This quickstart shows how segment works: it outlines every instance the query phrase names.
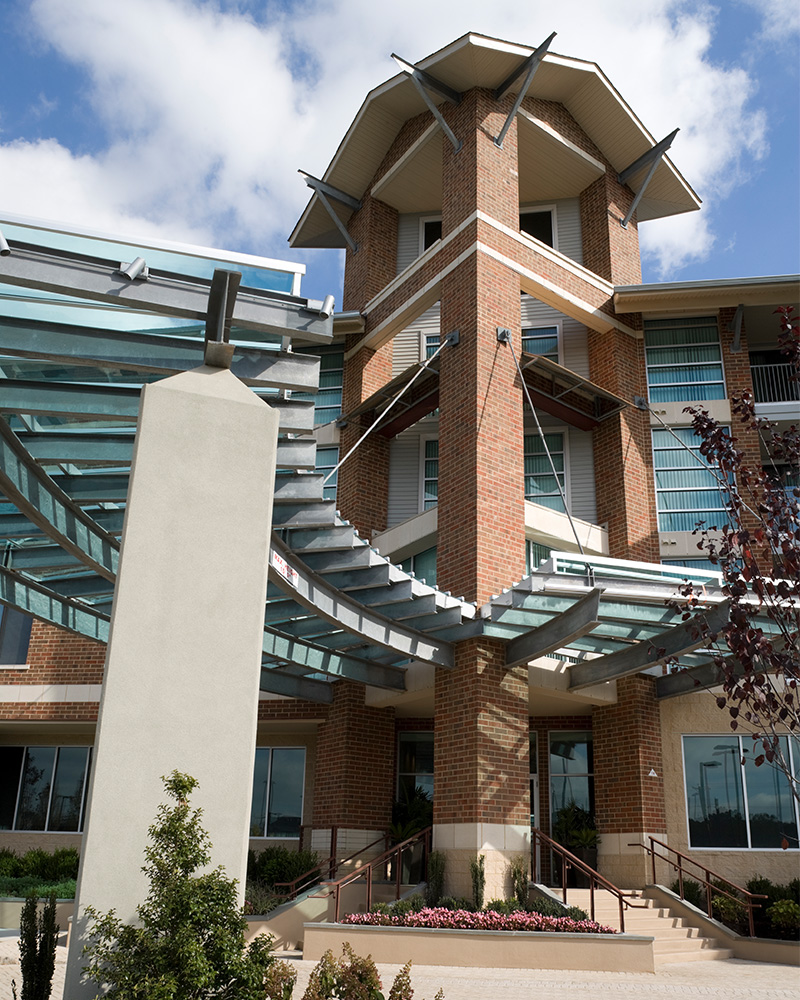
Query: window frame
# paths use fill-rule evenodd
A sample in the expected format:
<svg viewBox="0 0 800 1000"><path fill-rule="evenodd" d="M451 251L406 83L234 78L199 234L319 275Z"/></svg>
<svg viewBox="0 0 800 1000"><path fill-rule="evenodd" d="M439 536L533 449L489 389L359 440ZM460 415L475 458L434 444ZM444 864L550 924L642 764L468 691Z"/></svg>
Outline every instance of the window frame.
<svg viewBox="0 0 800 1000"><path fill-rule="evenodd" d="M419 479L418 502L418 512L423 513L433 507L438 505L438 455L437 458L437 475L436 479L437 487L437 503L426 507L425 504L425 486L426 478L425 474L426 452L426 444L430 441L439 441L439 433L419 435Z"/></svg>
<svg viewBox="0 0 800 1000"><path fill-rule="evenodd" d="M787 850L800 853L800 844L797 840L785 849L780 846L772 847L751 846L752 840L746 768L740 763L744 750L752 751L752 747L744 747L742 741L750 737L730 732L718 734L702 733L681 733L681 762L686 834L686 843L691 851L730 852L756 852L783 853ZM690 810L686 766L686 740L694 738L721 740L734 738L739 740L739 773L741 782L743 815L748 842L747 846L695 846L691 841ZM793 751L791 735L787 733L787 742L790 759L790 765L795 773L800 769L800 760L793 759L797 756ZM800 808L790 795L790 802L795 816L795 837L800 836ZM779 777L786 780L784 775L779 771ZM772 767L765 762L761 767Z"/></svg>
<svg viewBox="0 0 800 1000"><path fill-rule="evenodd" d="M523 326L521 329L521 336L523 340L526 335L536 334L541 331L555 329L557 341L557 364L564 366L564 352L563 325L561 319L557 319L542 325L532 326ZM547 357L547 355L539 355L537 356Z"/></svg>
<svg viewBox="0 0 800 1000"><path fill-rule="evenodd" d="M4 749L20 748L22 753L14 803L14 810L10 828L1 832L8 833L62 835L81 835L84 831L83 827L87 810L90 779L94 753L94 744L54 744L11 743L2 745ZM86 756L83 772L81 799L77 828L73 830L58 830L50 828L52 805L60 754L62 750L86 750ZM45 813L45 824L41 830L18 826L22 791L25 774L25 763L28 752L31 748L55 751L49 782L48 798Z"/></svg>
<svg viewBox="0 0 800 1000"><path fill-rule="evenodd" d="M438 213L432 213L420 216L419 221L418 244L419 256L426 252L425 244L425 227L427 223L436 222L442 222L442 212ZM442 237L439 237L439 239L432 242L427 249L429 249L437 243L441 241Z"/></svg>
<svg viewBox="0 0 800 1000"><path fill-rule="evenodd" d="M519 210L519 216L529 214L550 212L551 216L551 222L553 238L552 249L558 251L558 224L557 203L540 204L532 204L520 205ZM524 231L520 228L520 234L524 237L535 240L537 238ZM546 246L550 246L550 244L542 243ZM541 244L543 241L537 240Z"/></svg>
<svg viewBox="0 0 800 1000"><path fill-rule="evenodd" d="M651 405L663 405L667 403L678 403L717 402L728 398L725 367L718 316L689 316L685 317L663 316L649 318L644 321L643 337L648 401ZM647 345L648 324L664 323L673 322L676 330L691 328L689 324L713 326L716 330L716 341L710 340L702 342L664 345ZM687 369L718 364L721 374L721 379L713 379L702 382L675 382L651 384L650 372L668 368L682 368ZM667 348L680 350L689 347L707 347L714 346L719 349L719 362L665 362L651 363L648 359L648 352ZM722 384L722 396L689 396L685 399L667 400L658 400L653 398L653 390L679 389L683 387L693 386L702 387ZM659 332L651 327L651 333ZM669 328L659 328L663 331Z"/></svg>
<svg viewBox="0 0 800 1000"><path fill-rule="evenodd" d="M248 819L248 836L249 840L268 841L300 841L301 829L295 834L287 834L271 835L267 833L272 789L272 781L274 758L274 751L287 750L297 750L303 752L303 769L300 787L300 829L303 825L308 758L307 746L303 745L272 745L260 744L256 746L253 761L253 774L251 782L251 804L255 791L255 774L256 756L259 750L268 750L270 753L267 786L265 790L265 812L263 819L265 833L261 835L252 833L252 804L250 815Z"/></svg>
<svg viewBox="0 0 800 1000"><path fill-rule="evenodd" d="M688 469L698 471L701 467L701 462L693 462L687 466L676 466L658 467L656 454L681 447L669 436L671 443L668 448L656 447L656 435L670 431L677 432L691 430L690 425L672 425L667 429L656 426L651 427L651 447L654 488L655 492L657 527L660 534L671 534L681 531L694 531L698 521L704 520L706 528L715 527L712 521L702 515L714 516L718 511L721 516L716 526L719 530L728 519L720 492L719 485L715 486L715 495L719 502L720 507L660 509L660 498L663 494L680 492L685 493L706 492L710 494L713 490L694 490L683 487L658 487L658 472L679 472ZM662 515L668 516L677 514L694 516L694 521L689 527L681 528L662 527L661 520ZM699 450L702 440L697 437L697 448L691 447L687 441L683 443L704 462L711 473L713 468L707 465ZM731 435L731 427L723 424L720 428Z"/></svg>
<svg viewBox="0 0 800 1000"><path fill-rule="evenodd" d="M428 772L417 771L413 772L401 771L401 745L403 737L416 736L429 736L432 747L432 754L433 766L429 774L432 780L431 801L435 790L435 754L434 729L427 730L402 730L397 732L396 755L397 764L395 778L395 801L399 802L402 789L401 778L405 776L428 776ZM417 785L416 780L414 787Z"/></svg>
<svg viewBox="0 0 800 1000"><path fill-rule="evenodd" d="M434 350L440 346L441 342L441 333L434 333L427 331L419 331L419 360L424 363L428 358L427 350L429 349L428 340L435 337L438 341L436 345L432 345Z"/></svg>
<svg viewBox="0 0 800 1000"><path fill-rule="evenodd" d="M556 426L543 426L542 430L545 435L557 433L562 435L562 452L564 456L564 483L563 488L565 504L570 514L572 508L569 445L569 429L565 424ZM525 477L524 461L526 456L524 440L527 436L539 437L537 429L534 427L530 430L523 428L523 498L528 502L538 504L538 500L528 500L525 490ZM564 515L567 511L561 511L557 508L548 508ZM554 493L546 495L558 497L558 490ZM545 503L538 506L547 506Z"/></svg>

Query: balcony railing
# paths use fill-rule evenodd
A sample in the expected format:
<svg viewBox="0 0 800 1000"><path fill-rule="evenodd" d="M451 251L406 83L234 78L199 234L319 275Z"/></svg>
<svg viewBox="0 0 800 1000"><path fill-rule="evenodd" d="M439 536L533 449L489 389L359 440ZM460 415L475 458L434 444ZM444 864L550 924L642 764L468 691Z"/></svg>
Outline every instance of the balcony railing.
<svg viewBox="0 0 800 1000"><path fill-rule="evenodd" d="M794 372L792 364L769 364L765 365L751 365L751 371L752 375L755 403L768 403L800 401L800 384L792 378Z"/></svg>

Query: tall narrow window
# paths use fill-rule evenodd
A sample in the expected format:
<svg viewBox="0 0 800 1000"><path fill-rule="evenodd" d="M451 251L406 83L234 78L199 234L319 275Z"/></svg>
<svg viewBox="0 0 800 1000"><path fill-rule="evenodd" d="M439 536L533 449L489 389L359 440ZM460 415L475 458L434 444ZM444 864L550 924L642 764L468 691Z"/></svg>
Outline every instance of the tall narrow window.
<svg viewBox="0 0 800 1000"><path fill-rule="evenodd" d="M591 731L558 731L549 733L549 760L551 815L551 828L556 839L564 835L562 827L594 826L593 737Z"/></svg>
<svg viewBox="0 0 800 1000"><path fill-rule="evenodd" d="M341 414L344 353L342 345L337 344L320 347L307 347L297 352L302 354L320 356L319 390L316 394L295 392L292 399L313 400L315 405L315 425L326 424L338 418Z"/></svg>
<svg viewBox="0 0 800 1000"><path fill-rule="evenodd" d="M725 387L718 328L715 317L645 320L644 337L650 402L699 401L725 398Z"/></svg>
<svg viewBox="0 0 800 1000"><path fill-rule="evenodd" d="M692 531L700 520L708 527L721 528L726 521L724 506L725 495L710 469L705 468L706 462L699 450L700 441L691 428L672 428L672 430L654 429L652 433L654 467L659 531Z"/></svg>
<svg viewBox="0 0 800 1000"><path fill-rule="evenodd" d="M438 498L439 444L438 439L427 439L423 441L424 448L422 494L422 509L426 510L438 504Z"/></svg>
<svg viewBox="0 0 800 1000"><path fill-rule="evenodd" d="M26 661L32 623L32 618L17 611L0 605L0 664L9 665L24 665Z"/></svg>
<svg viewBox="0 0 800 1000"><path fill-rule="evenodd" d="M432 731L400 733L398 748L398 801L410 800L418 787L432 801L434 786L434 737Z"/></svg>
<svg viewBox="0 0 800 1000"><path fill-rule="evenodd" d="M426 218L421 220L421 252L425 251L436 242L442 238L442 220L440 216L433 218Z"/></svg>
<svg viewBox="0 0 800 1000"><path fill-rule="evenodd" d="M557 363L559 362L559 332L557 326L537 328L526 328L522 330L522 350L526 353L545 357Z"/></svg>
<svg viewBox="0 0 800 1000"><path fill-rule="evenodd" d="M301 747L279 748L256 748L251 804L250 837L299 838L302 814L305 757L305 749Z"/></svg>
<svg viewBox="0 0 800 1000"><path fill-rule="evenodd" d="M562 491L566 493L565 472L565 457L564 434L560 432L549 432L544 435L558 478L557 482L541 438L538 434L524 435L524 455L525 499L564 512L564 505L558 490L559 483Z"/></svg>

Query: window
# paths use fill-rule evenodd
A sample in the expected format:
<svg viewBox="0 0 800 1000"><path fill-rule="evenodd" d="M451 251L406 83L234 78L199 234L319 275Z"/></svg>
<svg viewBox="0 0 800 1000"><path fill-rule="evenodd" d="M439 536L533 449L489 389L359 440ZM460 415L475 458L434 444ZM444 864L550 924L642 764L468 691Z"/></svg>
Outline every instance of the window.
<svg viewBox="0 0 800 1000"><path fill-rule="evenodd" d="M423 461L422 466L422 510L430 509L438 503L438 476L439 464L438 460L439 450L439 444L438 439L423 439L422 444Z"/></svg>
<svg viewBox="0 0 800 1000"><path fill-rule="evenodd" d="M440 345L440 334L421 334L421 360L426 360L432 357Z"/></svg>
<svg viewBox="0 0 800 1000"><path fill-rule="evenodd" d="M329 474L335 467L339 460L339 448L336 446L318 447L316 453L315 472L325 475ZM323 491L323 496L325 500L335 500L337 487L338 474L338 470L325 485Z"/></svg>
<svg viewBox="0 0 800 1000"><path fill-rule="evenodd" d="M525 499L556 510L564 512L564 504L558 490L559 483L566 496L565 467L565 448L563 432L546 432L544 437L558 477L557 483L541 437L537 434L525 434L524 439L524 481Z"/></svg>
<svg viewBox="0 0 800 1000"><path fill-rule="evenodd" d="M653 454L659 531L693 531L699 521L704 521L707 527L720 527L728 520L724 508L724 494L711 471L703 467L706 463L699 450L700 439L695 436L692 428L672 428L672 430L656 429L652 430Z"/></svg>
<svg viewBox="0 0 800 1000"><path fill-rule="evenodd" d="M299 353L320 357L319 391L315 394L297 392L292 394L292 399L313 400L315 404L315 425L326 424L338 418L341 414L344 353L342 346L338 344L320 347L304 347Z"/></svg>
<svg viewBox="0 0 800 1000"><path fill-rule="evenodd" d="M398 786L397 793L398 801L410 801L416 788L421 788L431 801L433 797L434 777L434 732L408 732L399 734L398 753Z"/></svg>
<svg viewBox="0 0 800 1000"><path fill-rule="evenodd" d="M82 831L92 753L91 747L21 746L2 746L0 750L0 774L3 778L0 788L0 830L67 832Z"/></svg>
<svg viewBox="0 0 800 1000"><path fill-rule="evenodd" d="M32 621L30 617L10 608L0 605L0 665L22 665L26 663Z"/></svg>
<svg viewBox="0 0 800 1000"><path fill-rule="evenodd" d="M683 756L686 800L690 847L696 848L780 849L785 838L793 850L798 848L798 824L796 808L786 776L777 768L765 763L759 767L755 766L751 740L747 737L731 736L683 736ZM782 750L788 761L793 750L788 739L781 737Z"/></svg>
<svg viewBox="0 0 800 1000"><path fill-rule="evenodd" d="M550 558L552 548L533 541L526 538L525 549L526 547L526 574L529 575L540 567L541 562Z"/></svg>
<svg viewBox="0 0 800 1000"><path fill-rule="evenodd" d="M550 327L522 329L522 350L526 353L545 357L559 364L559 331L557 326Z"/></svg>
<svg viewBox="0 0 800 1000"><path fill-rule="evenodd" d="M554 217L555 213L553 208L536 208L521 211L519 217L519 225L520 231L551 247L556 247L554 238L555 232Z"/></svg>
<svg viewBox="0 0 800 1000"><path fill-rule="evenodd" d="M650 402L699 401L725 398L725 387L717 322L713 316L702 318L646 320L644 326L644 337Z"/></svg>
<svg viewBox="0 0 800 1000"><path fill-rule="evenodd" d="M550 781L551 825L554 835L559 828L560 822L564 823L569 815L576 813L584 821L583 825L593 824L594 814L593 741L592 731L557 731L549 733L549 765Z"/></svg>
<svg viewBox="0 0 800 1000"><path fill-rule="evenodd" d="M302 815L305 763L305 749L301 747L283 748L272 748L258 747L256 751L251 806L250 837L299 838Z"/></svg>
<svg viewBox="0 0 800 1000"><path fill-rule="evenodd" d="M442 238L442 221L441 216L420 219L420 228L421 254L436 242Z"/></svg>
<svg viewBox="0 0 800 1000"><path fill-rule="evenodd" d="M409 557L401 562L400 566L405 572L414 574L416 578L429 585L435 587L436 581L437 548L433 546Z"/></svg>

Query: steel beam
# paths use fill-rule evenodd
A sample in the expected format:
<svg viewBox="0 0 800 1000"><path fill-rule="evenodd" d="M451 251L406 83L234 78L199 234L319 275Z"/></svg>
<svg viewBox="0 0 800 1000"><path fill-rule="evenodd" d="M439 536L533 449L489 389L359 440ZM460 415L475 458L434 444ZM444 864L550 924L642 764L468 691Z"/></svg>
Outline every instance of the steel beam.
<svg viewBox="0 0 800 1000"><path fill-rule="evenodd" d="M0 420L0 489L28 519L39 527L42 532L84 565L108 580L115 580L119 556L119 540L109 532L102 528L65 493L54 482L30 457L5 420Z"/></svg>
<svg viewBox="0 0 800 1000"><path fill-rule="evenodd" d="M662 663L669 657L679 657L702 646L708 633L718 633L729 620L730 612L730 601L726 600L710 608L697 612L692 620L683 622L668 630L627 648L606 655L586 663L573 665L570 669L569 691L636 673Z"/></svg>
<svg viewBox="0 0 800 1000"><path fill-rule="evenodd" d="M293 676L275 668L264 668L261 673L260 686L261 691L322 704L332 703L333 697L332 684L308 678Z"/></svg>
<svg viewBox="0 0 800 1000"><path fill-rule="evenodd" d="M103 643L107 643L110 621L109 617L80 602L69 600L41 585L26 579L0 565L0 603L41 620L80 635Z"/></svg>
<svg viewBox="0 0 800 1000"><path fill-rule="evenodd" d="M378 645L393 651L400 656L446 667L453 667L454 657L452 645L403 626L379 614L338 590L323 578L306 567L273 532L269 579L297 602L313 613L372 645Z"/></svg>
<svg viewBox="0 0 800 1000"><path fill-rule="evenodd" d="M506 670L548 654L557 649L569 646L571 642L591 631L599 625L599 607L602 590L597 587L567 610L557 615L545 624L510 641L506 647Z"/></svg>
<svg viewBox="0 0 800 1000"><path fill-rule="evenodd" d="M210 281L197 278L188 278L151 270L147 281L130 281L118 272L118 262L59 254L51 248L16 244L9 256L0 258L0 281L6 283L159 314L203 321L207 318ZM333 317L321 317L319 311L309 309L307 300L286 295L249 290L238 293L232 319L235 325L280 336L296 336L307 341L327 343L332 339Z"/></svg>
<svg viewBox="0 0 800 1000"><path fill-rule="evenodd" d="M338 653L290 635L283 634L279 629L265 628L263 651L266 657L297 665L316 673L323 673L373 686L401 691L405 690L405 672L400 669L370 662L351 655Z"/></svg>
<svg viewBox="0 0 800 1000"><path fill-rule="evenodd" d="M424 102L452 144L456 153L462 148L462 142L456 137L437 106L431 97L429 91L435 93L456 104L461 103L462 95L424 71L407 62L393 52L392 57L401 69L409 78Z"/></svg>
<svg viewBox="0 0 800 1000"><path fill-rule="evenodd" d="M505 137L514 119L529 88L533 78L556 33L552 32L550 36L506 79L494 93L495 100L499 100L521 74L525 72L525 78L520 88L516 99L499 134L493 141L501 149Z"/></svg>

